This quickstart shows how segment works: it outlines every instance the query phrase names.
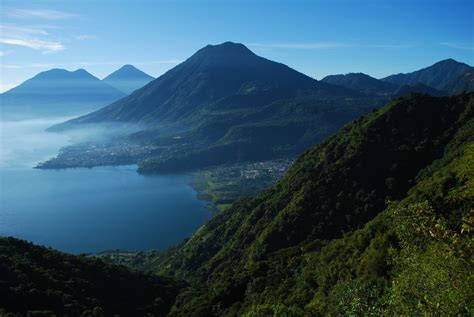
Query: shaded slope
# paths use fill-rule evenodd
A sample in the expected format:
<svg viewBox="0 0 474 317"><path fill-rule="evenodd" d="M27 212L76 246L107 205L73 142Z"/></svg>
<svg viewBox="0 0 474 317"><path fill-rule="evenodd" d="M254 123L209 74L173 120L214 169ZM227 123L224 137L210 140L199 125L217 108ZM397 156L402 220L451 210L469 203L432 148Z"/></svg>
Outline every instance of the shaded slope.
<svg viewBox="0 0 474 317"><path fill-rule="evenodd" d="M170 308L179 290L183 286L169 279L137 273L133 273L124 267L106 264L98 259L69 255L34 245L24 241L11 238L0 238L0 315L2 308L8 312L22 314L26 316L28 311L38 311L49 312L59 316L81 316L88 311L87 317L92 315L92 311L102 311L105 316L147 316L151 313L155 316L164 316Z"/></svg>
<svg viewBox="0 0 474 317"><path fill-rule="evenodd" d="M428 86L420 83L417 84L412 86L410 85L402 85L392 92L393 97L400 97L405 96L411 93L419 93L426 94L432 96L441 96L446 95L446 93L437 89Z"/></svg>
<svg viewBox="0 0 474 317"><path fill-rule="evenodd" d="M150 173L188 170L225 163L260 160L299 154L309 146L316 144L346 123L372 108L381 104L380 98L373 98L343 87L319 82L284 65L257 56L241 44L227 42L222 44L203 48L184 62L129 96L96 112L51 128L56 130L106 123L129 124L137 126L140 131L126 137L126 142L159 148L161 152L147 157L133 158L140 167L140 172ZM67 152L63 151L59 157L40 166L44 168L65 167L71 161L67 157ZM112 157L100 158L104 165L114 161ZM78 160L88 163L88 158Z"/></svg>
<svg viewBox="0 0 474 317"><path fill-rule="evenodd" d="M341 86L358 91L371 95L391 95L398 87L398 85L376 79L368 75L361 73L351 73L344 75L341 74L337 75L330 75L325 77L320 81L327 83Z"/></svg>
<svg viewBox="0 0 474 317"><path fill-rule="evenodd" d="M447 59L436 63L431 66L421 69L417 71L405 74L398 74L389 76L381 79L383 81L389 82L400 86L403 85L407 85L414 86L420 83L442 91L446 85L456 80L462 75L468 71L472 71L472 67L466 64L458 62L452 59Z"/></svg>
<svg viewBox="0 0 474 317"><path fill-rule="evenodd" d="M421 199L432 200L440 214L459 224L460 218L469 210L464 203L472 203L472 197L458 206L443 205L444 191L466 182L462 177L455 182L447 180L433 188L429 181L421 182L443 166L463 153L464 146L471 144L473 135L474 95L439 98L417 95L396 100L385 107L369 114L344 127L339 133L302 155L278 184L256 198L239 202L198 230L187 242L163 254L151 254L142 267L188 279L195 286L180 294L173 315L232 315L252 311L257 303L264 310L284 309L290 305L295 316L301 315L301 308L323 312L328 308L325 299L335 286L357 273L361 278L374 276L374 283L362 280L361 287L367 287L365 296L369 297L368 301L381 299L391 275L389 252L398 252L397 238L389 221L382 218L353 237L341 242L334 242L324 254L313 253L326 244L325 240L341 238L344 232L349 232L362 226L387 208L387 201L404 199L414 185L427 186L428 191L442 190L435 195L416 195L415 203ZM306 260L308 256L314 257L316 267L305 273L304 268L310 265ZM341 296L352 287L359 285L341 286ZM335 294L332 309L342 302ZM374 253L360 257L365 251ZM324 271L326 267L332 267L330 271ZM265 303L274 305L265 308ZM373 286L376 293L370 293Z"/></svg>
<svg viewBox="0 0 474 317"><path fill-rule="evenodd" d="M141 89L124 99L96 112L75 120L71 123L118 122L130 122L160 124L174 122L182 119L199 109L231 95L257 95L262 92L272 92L274 100L295 96L307 90L319 88L327 93L331 93L331 89L338 89L333 87L328 88L324 85L319 86L316 80L297 72L282 64L270 61L254 54L242 44L227 42L216 46L209 45L201 49L184 62L180 64Z"/></svg>
<svg viewBox="0 0 474 317"><path fill-rule="evenodd" d="M124 65L119 69L110 74L102 80L102 81L119 90L127 94L129 94L138 89L144 86L154 79L153 77L131 65Z"/></svg>
<svg viewBox="0 0 474 317"><path fill-rule="evenodd" d="M303 97L286 100L279 100L255 110L242 109L238 111L207 112L207 118L197 128L181 135L180 141L184 143L170 155L164 153L160 156L138 162L140 173L154 173L174 171L183 171L226 163L263 160L299 154L310 146L318 143L328 136L336 132L341 126L364 113L377 104L372 100L362 98L352 99L336 98Z"/></svg>
<svg viewBox="0 0 474 317"><path fill-rule="evenodd" d="M467 72L462 75L456 80L450 83L446 86L443 89L451 94L457 94L465 92L474 92L474 70L471 69L471 70Z"/></svg>

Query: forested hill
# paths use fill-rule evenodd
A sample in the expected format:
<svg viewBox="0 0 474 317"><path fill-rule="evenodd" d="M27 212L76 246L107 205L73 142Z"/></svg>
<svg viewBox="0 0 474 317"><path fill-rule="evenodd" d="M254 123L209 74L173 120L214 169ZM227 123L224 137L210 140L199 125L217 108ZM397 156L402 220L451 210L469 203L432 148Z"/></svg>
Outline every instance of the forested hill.
<svg viewBox="0 0 474 317"><path fill-rule="evenodd" d="M123 266L111 265L95 258L69 255L12 238L0 238L0 316L92 316L96 317L107 316L165 316L173 303L178 291L184 286L167 278L159 277L132 272Z"/></svg>
<svg viewBox="0 0 474 317"><path fill-rule="evenodd" d="M307 315L412 315L441 313L467 315L473 312L472 300L472 227L474 152L474 94L464 94L453 97L434 97L415 95L398 99L344 127L340 132L302 155L278 184L253 199L241 201L212 220L181 245L164 253L150 253L137 267L189 280L191 286L179 295L171 316L225 316L245 315L249 316L276 315L298 316Z"/></svg>

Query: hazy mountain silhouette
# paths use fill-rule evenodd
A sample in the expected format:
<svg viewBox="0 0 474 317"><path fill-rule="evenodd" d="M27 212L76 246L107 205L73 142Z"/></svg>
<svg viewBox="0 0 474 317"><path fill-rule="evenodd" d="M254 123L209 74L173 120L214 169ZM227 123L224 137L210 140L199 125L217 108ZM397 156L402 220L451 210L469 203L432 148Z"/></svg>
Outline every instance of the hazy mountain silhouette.
<svg viewBox="0 0 474 317"><path fill-rule="evenodd" d="M14 111L40 111L49 115L53 115L65 112L74 112L77 110L93 110L124 97L124 93L103 82L83 69L79 69L75 71L69 71L62 69L53 69L40 73L8 91L0 95L0 99L2 106Z"/></svg>
<svg viewBox="0 0 474 317"><path fill-rule="evenodd" d="M383 81L392 83L400 86L403 85L407 85L414 86L420 83L439 90L444 90L444 88L452 82L456 80L462 75L468 71L472 71L472 67L466 64L458 62L453 59L447 59L436 63L428 67L406 74L396 74L380 79Z"/></svg>
<svg viewBox="0 0 474 317"><path fill-rule="evenodd" d="M103 79L104 82L117 89L127 94L129 94L138 89L144 86L155 78L151 76L131 65L124 65L119 69L110 74Z"/></svg>

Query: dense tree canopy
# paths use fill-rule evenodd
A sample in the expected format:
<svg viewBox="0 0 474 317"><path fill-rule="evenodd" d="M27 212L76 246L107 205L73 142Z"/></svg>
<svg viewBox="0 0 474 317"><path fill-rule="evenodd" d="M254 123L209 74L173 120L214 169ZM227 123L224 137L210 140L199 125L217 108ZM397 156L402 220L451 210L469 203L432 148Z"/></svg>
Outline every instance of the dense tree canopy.
<svg viewBox="0 0 474 317"><path fill-rule="evenodd" d="M164 253L150 253L138 262L140 268L186 279L191 283L178 297L171 314L178 316L241 315L346 315L416 314L433 312L443 305L443 310L464 314L472 313L472 246L472 219L473 197L472 188L474 120L474 97L471 93L452 97L431 97L424 95L414 95L396 100L344 127L340 132L301 156L278 184L253 199L242 200L212 220L181 245Z"/></svg>
<svg viewBox="0 0 474 317"><path fill-rule="evenodd" d="M69 255L12 238L0 238L0 310L1 317L6 312L31 316L102 316L113 316L117 314L121 316L146 316L150 314L157 316L165 316L172 304L176 295L183 284L177 283L168 278L159 277L131 272L127 267L108 264L99 259L90 257Z"/></svg>

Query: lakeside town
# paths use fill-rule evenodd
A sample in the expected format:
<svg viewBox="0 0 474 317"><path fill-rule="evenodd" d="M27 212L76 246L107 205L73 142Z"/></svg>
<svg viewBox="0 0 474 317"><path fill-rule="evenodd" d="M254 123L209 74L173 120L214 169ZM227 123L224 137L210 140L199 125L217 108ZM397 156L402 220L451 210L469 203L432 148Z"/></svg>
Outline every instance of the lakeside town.
<svg viewBox="0 0 474 317"><path fill-rule="evenodd" d="M82 143L65 147L60 150L57 156L44 162L39 163L35 168L46 169L57 169L81 167L85 167L90 168L95 166L118 165L122 165L135 164L137 161L158 155L161 151L162 147L151 145L145 145L123 142L112 142L108 143Z"/></svg>

